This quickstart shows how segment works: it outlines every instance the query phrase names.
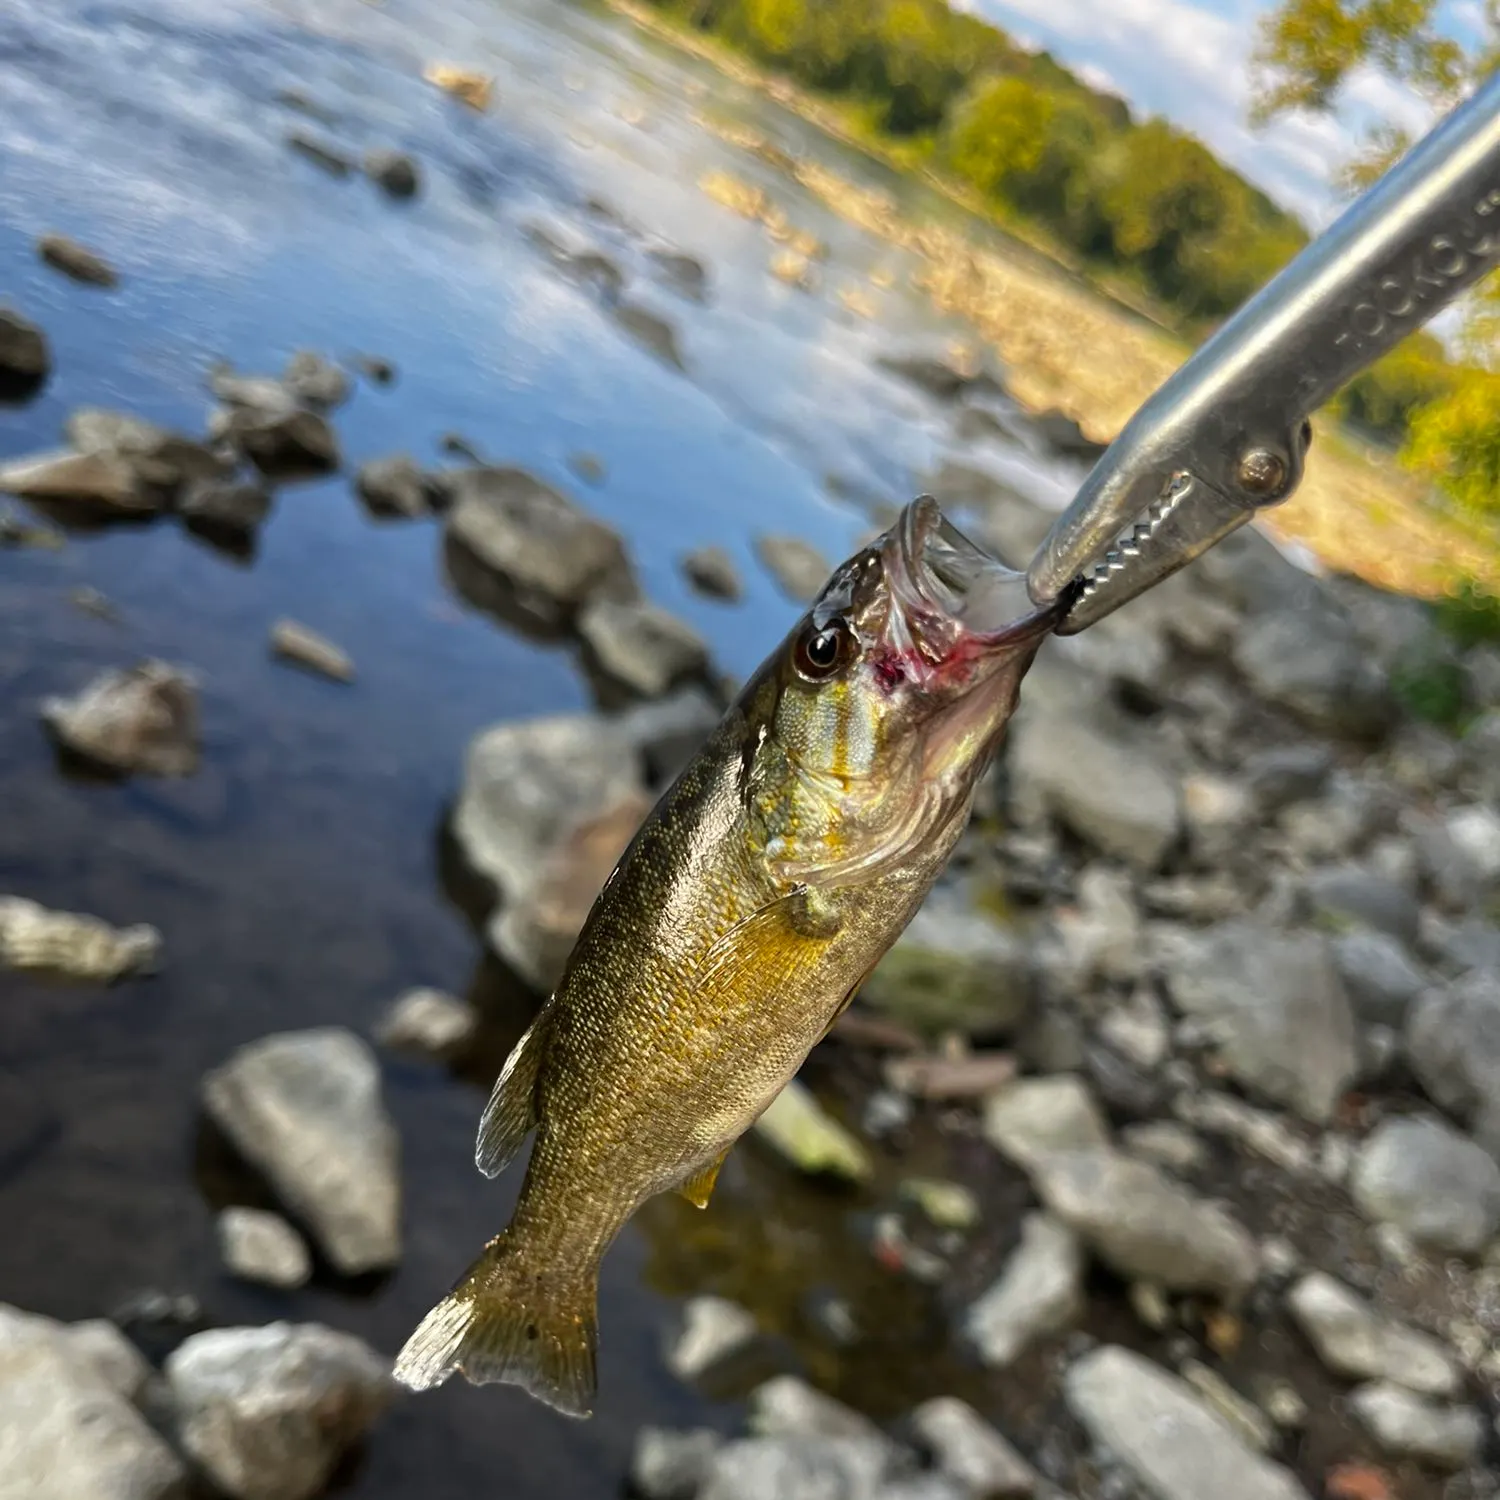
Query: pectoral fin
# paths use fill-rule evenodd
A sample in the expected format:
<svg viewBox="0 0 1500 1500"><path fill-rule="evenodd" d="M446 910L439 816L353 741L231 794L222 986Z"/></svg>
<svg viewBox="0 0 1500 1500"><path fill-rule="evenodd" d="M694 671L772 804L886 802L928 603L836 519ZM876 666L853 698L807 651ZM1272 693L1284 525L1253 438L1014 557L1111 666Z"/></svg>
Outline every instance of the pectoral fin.
<svg viewBox="0 0 1500 1500"><path fill-rule="evenodd" d="M837 912L816 894L800 887L768 903L730 928L709 948L693 980L693 989L725 993L746 988L760 994L784 988L816 963L841 926Z"/></svg>
<svg viewBox="0 0 1500 1500"><path fill-rule="evenodd" d="M678 1187L677 1191L698 1209L705 1209L708 1205L719 1172L728 1153L728 1147L718 1157Z"/></svg>

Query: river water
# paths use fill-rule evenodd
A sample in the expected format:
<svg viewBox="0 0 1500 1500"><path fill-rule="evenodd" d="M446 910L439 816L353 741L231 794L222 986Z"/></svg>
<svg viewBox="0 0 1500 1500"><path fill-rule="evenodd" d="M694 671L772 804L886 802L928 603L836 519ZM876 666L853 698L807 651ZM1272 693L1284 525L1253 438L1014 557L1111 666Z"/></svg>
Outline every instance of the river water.
<svg viewBox="0 0 1500 1500"><path fill-rule="evenodd" d="M939 408L875 364L878 354L937 348L957 333L905 287L910 265L693 120L698 108L754 126L858 179L917 195L757 97L647 41L614 16L537 0L50 0L0 3L0 295L49 331L56 372L38 400L0 411L0 459L54 443L71 408L113 405L196 433L208 413L203 377L215 359L273 372L295 348L380 354L400 371L390 388L362 387L336 419L347 466L402 448L435 463L443 432L567 487L626 535L649 595L698 626L726 671L747 673L795 615L750 551L758 531L794 532L839 557L871 529L871 508L910 498L949 440ZM567 648L533 643L463 606L444 579L439 532L428 523L372 525L343 476L282 489L252 562L230 560L170 524L73 536L60 552L0 551L0 889L166 934L162 974L105 992L0 980L0 1299L65 1318L95 1317L144 1287L194 1293L213 1322L316 1318L356 1331L389 1352L508 1213L516 1179L485 1185L469 1164L484 1082L387 1059L387 1095L404 1137L407 1251L399 1272L377 1285L274 1294L232 1283L217 1266L213 1209L246 1191L199 1129L197 1083L237 1045L275 1030L339 1022L364 1031L403 987L427 983L476 995L501 1056L527 1008L496 976L441 875L441 829L469 736L497 720L586 706L589 686ZM572 1425L513 1392L452 1387L397 1407L347 1482L351 1496L615 1495L641 1422L734 1424L738 1389L704 1395L675 1383L661 1363L661 1334L682 1297L717 1288L745 1299L782 1340L776 1357L887 1417L922 1396L966 1387L935 1299L878 1271L863 1244L873 1199L838 1199L796 1182L750 1146L737 1153L708 1215L661 1201L626 1232L604 1266L599 1415ZM146 654L186 664L201 676L207 753L201 774L183 783L96 784L62 775L37 724L37 701ZM590 292L559 277L527 233L537 223L585 235L626 270L630 295L676 326L685 373L631 342ZM808 296L772 278L765 232L706 199L697 180L715 168L761 183L832 251L823 290ZM413 204L392 204L359 175L333 180L284 144L297 128L350 150L394 146L420 159L426 188ZM288 614L346 645L361 673L351 689L301 676L269 661L265 634ZM1024 439L990 446L992 466L1045 505L1063 505L1079 474ZM748 581L744 602L731 608L690 595L676 568L681 551L709 541L728 547ZM121 271L117 292L74 285L39 264L33 241L53 229L99 248ZM660 241L694 253L710 268L711 297L698 307L653 280L644 249ZM451 61L496 75L495 106L479 116L420 79L428 61ZM809 1307L820 1292L838 1291L866 1329L856 1356L840 1355ZM80 613L68 599L83 584L109 595L118 623ZM584 449L603 460L604 483L580 485L566 461ZM863 287L879 317L865 322L838 301L841 286ZM298 89L331 116L314 124L280 100ZM603 221L588 200L606 201L632 228Z"/></svg>

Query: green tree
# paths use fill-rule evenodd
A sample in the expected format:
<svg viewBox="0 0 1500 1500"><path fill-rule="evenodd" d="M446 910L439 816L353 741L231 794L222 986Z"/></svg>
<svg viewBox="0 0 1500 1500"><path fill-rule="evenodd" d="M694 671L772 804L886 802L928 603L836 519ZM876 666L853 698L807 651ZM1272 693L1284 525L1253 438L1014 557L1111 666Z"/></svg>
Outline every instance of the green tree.
<svg viewBox="0 0 1500 1500"><path fill-rule="evenodd" d="M1041 166L1051 143L1056 104L1054 96L1023 77L1003 75L982 80L954 110L947 141L947 157L954 173L984 193L1003 192L1008 186L1033 176Z"/></svg>

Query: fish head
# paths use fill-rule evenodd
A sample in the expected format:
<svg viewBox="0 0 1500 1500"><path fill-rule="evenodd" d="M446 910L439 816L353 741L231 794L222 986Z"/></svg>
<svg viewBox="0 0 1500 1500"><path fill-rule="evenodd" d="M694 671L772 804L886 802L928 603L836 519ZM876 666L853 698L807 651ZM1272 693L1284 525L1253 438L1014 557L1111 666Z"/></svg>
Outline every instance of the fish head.
<svg viewBox="0 0 1500 1500"><path fill-rule="evenodd" d="M781 848L795 851L804 870L824 856L840 868L891 841L895 829L940 817L943 803L964 806L1014 710L1021 681L1045 635L1063 618L1069 599L1038 608L1030 599L1024 574L1007 568L960 532L925 495L906 506L893 527L841 566L784 644L775 667L777 693L767 739L795 790L781 818Z"/></svg>

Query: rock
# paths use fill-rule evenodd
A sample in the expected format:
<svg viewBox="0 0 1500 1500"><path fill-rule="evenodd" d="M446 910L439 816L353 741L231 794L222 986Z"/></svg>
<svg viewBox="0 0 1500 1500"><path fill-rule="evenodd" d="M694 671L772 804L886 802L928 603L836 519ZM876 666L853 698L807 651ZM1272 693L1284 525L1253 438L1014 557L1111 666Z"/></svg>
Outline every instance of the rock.
<svg viewBox="0 0 1500 1500"><path fill-rule="evenodd" d="M118 1396L134 1405L139 1405L153 1378L152 1368L138 1347L108 1318L98 1318L71 1324L52 1325L66 1352L73 1358L93 1370Z"/></svg>
<svg viewBox="0 0 1500 1500"><path fill-rule="evenodd" d="M335 364L313 351L303 350L293 353L282 375L282 385L297 402L319 411L331 411L343 405L351 394L349 377Z"/></svg>
<svg viewBox="0 0 1500 1500"><path fill-rule="evenodd" d="M707 301L708 277L706 268L698 258L684 252L666 248L657 248L648 252L649 258L665 282L689 300L701 303Z"/></svg>
<svg viewBox="0 0 1500 1500"><path fill-rule="evenodd" d="M185 673L159 661L145 661L132 668L104 673L73 699L48 698L41 705L42 720L57 742L73 754L112 772L169 777L188 776L198 768L200 745L196 683Z"/></svg>
<svg viewBox="0 0 1500 1500"><path fill-rule="evenodd" d="M334 1268L348 1276L395 1266L400 1256L400 1193L397 1131L381 1099L379 1067L373 1053L361 1039L340 1027L275 1034L236 1050L227 1063L205 1077L201 1094L208 1114L246 1160L262 1172L284 1204L309 1227Z"/></svg>
<svg viewBox="0 0 1500 1500"><path fill-rule="evenodd" d="M362 1439L395 1394L388 1361L356 1337L317 1325L279 1322L267 1326L216 1329L194 1335L171 1354L164 1367L176 1408L177 1432L182 1448L232 1500L308 1500L322 1491L344 1453Z"/></svg>
<svg viewBox="0 0 1500 1500"><path fill-rule="evenodd" d="M1435 1396L1454 1396L1461 1389L1462 1374L1442 1344L1431 1336L1384 1317L1349 1287L1322 1272L1313 1272L1301 1278L1287 1294L1287 1307L1326 1367L1338 1375L1357 1380L1389 1380L1418 1393Z"/></svg>
<svg viewBox="0 0 1500 1500"><path fill-rule="evenodd" d="M969 1230L979 1222L980 1210L977 1199L970 1189L959 1183L931 1178L907 1178L900 1185L899 1191L902 1199L915 1205L929 1222L938 1228L959 1231Z"/></svg>
<svg viewBox="0 0 1500 1500"><path fill-rule="evenodd" d="M1181 1378L1204 1402L1210 1411L1222 1419L1247 1446L1258 1452L1267 1453L1275 1444L1276 1434L1273 1422L1254 1403L1242 1396L1211 1368L1196 1360L1182 1361L1179 1371Z"/></svg>
<svg viewBox="0 0 1500 1500"><path fill-rule="evenodd" d="M429 514L432 508L428 480L412 457L401 453L362 464L356 475L356 492L370 514L380 518L394 517L415 518Z"/></svg>
<svg viewBox="0 0 1500 1500"><path fill-rule="evenodd" d="M623 542L611 528L589 516L559 492L520 470L479 467L461 471L452 480L453 504L447 520L447 541L479 567L476 602L503 615L515 615L536 628L555 632L571 625L585 605L600 598L628 602L639 595Z"/></svg>
<svg viewBox="0 0 1500 1500"><path fill-rule="evenodd" d="M1357 1070L1353 1016L1326 938L1310 934L1282 934L1252 920L1226 922L1206 933L1162 933L1163 960L1170 997L1178 1009L1205 1022L1218 1043L1223 1061L1235 1078L1251 1089L1317 1123L1326 1122Z"/></svg>
<svg viewBox="0 0 1500 1500"><path fill-rule="evenodd" d="M756 1134L788 1162L809 1175L827 1175L855 1182L867 1181L873 1170L869 1155L858 1139L824 1111L810 1090L794 1077L755 1123Z"/></svg>
<svg viewBox="0 0 1500 1500"><path fill-rule="evenodd" d="M223 436L240 450L267 477L295 478L335 472L342 460L334 431L322 414L294 407L280 411L259 411L244 406L230 412L221 425Z"/></svg>
<svg viewBox="0 0 1500 1500"><path fill-rule="evenodd" d="M758 1331L754 1317L739 1304L714 1296L700 1296L690 1299L683 1309L682 1324L666 1350L666 1364L678 1379L693 1380L743 1349L755 1339Z"/></svg>
<svg viewBox="0 0 1500 1500"><path fill-rule="evenodd" d="M470 108L481 113L488 109L492 99L494 81L491 76L448 64L431 63L422 70L424 79L448 93Z"/></svg>
<svg viewBox="0 0 1500 1500"><path fill-rule="evenodd" d="M174 494L189 482L222 479L230 472L226 459L203 444L129 414L101 408L81 408L72 412L65 422L65 436L81 454L125 459L134 470L141 493L157 490Z"/></svg>
<svg viewBox="0 0 1500 1500"><path fill-rule="evenodd" d="M1173 1102L1173 1108L1183 1122L1210 1133L1227 1137L1294 1176L1311 1177L1317 1168L1316 1152L1304 1135L1293 1131L1277 1116L1256 1108L1236 1096L1207 1090L1200 1093L1182 1092Z"/></svg>
<svg viewBox="0 0 1500 1500"><path fill-rule="evenodd" d="M974 372L965 364L950 358L923 354L912 354L899 356L881 356L876 362L882 367L941 400L952 400L959 396L974 380Z"/></svg>
<svg viewBox="0 0 1500 1500"><path fill-rule="evenodd" d="M277 1214L259 1209L236 1206L222 1210L216 1223L221 1257L228 1271L241 1279L283 1289L294 1289L305 1284L312 1275L311 1259L307 1246L295 1229Z"/></svg>
<svg viewBox="0 0 1500 1500"><path fill-rule="evenodd" d="M1053 816L1090 845L1142 869L1155 869L1175 841L1179 830L1178 794L1174 781L1160 763L1160 753L1119 717L1099 707L1086 717L1071 706L1063 713L1037 704L1026 704L1011 726L1006 765L1011 777L1013 806L1023 821Z"/></svg>
<svg viewBox="0 0 1500 1500"><path fill-rule="evenodd" d="M29 395L41 386L51 370L51 354L45 335L40 328L9 307L0 305L0 398L9 399Z"/></svg>
<svg viewBox="0 0 1500 1500"><path fill-rule="evenodd" d="M353 169L353 163L349 157L334 147L302 131L289 131L284 136L287 146L308 161L329 175L340 178L347 177Z"/></svg>
<svg viewBox="0 0 1500 1500"><path fill-rule="evenodd" d="M1359 930L1338 936L1333 943L1333 954L1345 989L1360 1020L1366 1023L1400 1028L1404 1023L1408 1008L1426 986L1427 978L1399 939L1386 933L1369 930Z"/></svg>
<svg viewBox="0 0 1500 1500"><path fill-rule="evenodd" d="M1347 1398L1350 1411L1386 1453L1399 1458L1412 1458L1445 1471L1463 1468L1476 1456L1484 1440L1484 1427L1479 1413L1470 1407L1441 1406L1392 1384L1378 1383L1359 1387Z"/></svg>
<svg viewBox="0 0 1500 1500"><path fill-rule="evenodd" d="M985 1103L982 1128L985 1138L1002 1154L1030 1175L1050 1153L1108 1147L1108 1129L1102 1114L1084 1082L1075 1075L1063 1074L1047 1077L1022 1079L997 1092Z"/></svg>
<svg viewBox="0 0 1500 1500"><path fill-rule="evenodd" d="M1242 767L1242 783L1266 818L1295 803L1315 798L1322 790L1333 767L1333 753L1324 745L1310 744L1275 747L1253 753L1246 758Z"/></svg>
<svg viewBox="0 0 1500 1500"><path fill-rule="evenodd" d="M810 1500L873 1500L885 1462L884 1450L849 1438L787 1437L741 1439L718 1450L696 1500Z"/></svg>
<svg viewBox="0 0 1500 1500"><path fill-rule="evenodd" d="M952 1056L944 1054L914 1054L888 1059L883 1070L888 1086L906 1096L933 1101L960 1101L986 1097L1012 1082L1018 1070L1016 1060L1011 1053L990 1051ZM867 1021L863 1016L850 1023L847 1011L835 1034L847 1036L849 1024L857 1026Z"/></svg>
<svg viewBox="0 0 1500 1500"><path fill-rule="evenodd" d="M1205 1407L1185 1384L1137 1354L1115 1346L1105 1346L1079 1359L1066 1373L1065 1392L1069 1406L1100 1448L1124 1465L1153 1500L1289 1500L1307 1500L1307 1494L1287 1470L1248 1448L1226 1422Z"/></svg>
<svg viewBox="0 0 1500 1500"><path fill-rule="evenodd" d="M1127 1126L1120 1132L1120 1146L1130 1154L1183 1176L1206 1165L1207 1153L1202 1141L1189 1129L1172 1121L1161 1120L1143 1122Z"/></svg>
<svg viewBox="0 0 1500 1500"><path fill-rule="evenodd" d="M389 360L383 357L371 355L356 356L353 362L355 368L367 378L372 385L385 386L393 384L397 375L396 366Z"/></svg>
<svg viewBox="0 0 1500 1500"><path fill-rule="evenodd" d="M469 1048L478 1029L478 1016L472 1006L452 995L431 988L417 988L405 992L394 1001L376 1029L376 1036L381 1045L393 1050L449 1061L461 1056Z"/></svg>
<svg viewBox="0 0 1500 1500"><path fill-rule="evenodd" d="M37 241L39 257L49 266L76 281L105 288L114 288L120 279L114 268L99 254L58 233L46 233Z"/></svg>
<svg viewBox="0 0 1500 1500"><path fill-rule="evenodd" d="M1363 867L1352 864L1313 870L1303 882L1303 894L1314 914L1337 926L1356 924L1387 933L1405 942L1414 941L1417 935L1419 907L1415 897L1399 883Z"/></svg>
<svg viewBox="0 0 1500 1500"><path fill-rule="evenodd" d="M189 526L211 533L241 539L252 537L271 511L271 497L267 489L259 482L233 479L200 479L189 482L178 499L177 512Z"/></svg>
<svg viewBox="0 0 1500 1500"><path fill-rule="evenodd" d="M1083 1313L1084 1254L1078 1238L1067 1226L1044 1212L1031 1212L1022 1221L1020 1241L997 1281L972 1304L963 1319L963 1335L986 1365L1000 1369L1010 1365L1032 1342L1070 1327Z"/></svg>
<svg viewBox="0 0 1500 1500"><path fill-rule="evenodd" d="M26 898L0 895L0 969L40 972L76 981L108 983L135 973L152 972L157 964L163 940L155 927L142 924L119 930L92 916L49 910Z"/></svg>
<svg viewBox="0 0 1500 1500"><path fill-rule="evenodd" d="M1476 971L1453 983L1428 992L1410 1008L1404 1039L1406 1053L1421 1084L1435 1103L1470 1126L1482 1146L1500 1160L1500 973Z"/></svg>
<svg viewBox="0 0 1500 1500"><path fill-rule="evenodd" d="M0 1447L5 1458L0 1470L0 1495L6 1500L184 1500L188 1478L181 1463L120 1390L122 1376L114 1357L102 1363L96 1336L0 1304Z"/></svg>
<svg viewBox="0 0 1500 1500"><path fill-rule="evenodd" d="M1002 1435L965 1402L954 1397L938 1397L922 1403L910 1416L912 1430L940 1473L955 1481L964 1493L982 1500L995 1500L1032 1495L1038 1476Z"/></svg>
<svg viewBox="0 0 1500 1500"><path fill-rule="evenodd" d="M937 1036L951 1029L979 1037L1012 1033L1024 1016L1031 999L1031 974L1027 946L1017 934L974 908L962 892L943 886L931 891L904 932L871 974L861 991L861 1002L925 1035Z"/></svg>
<svg viewBox="0 0 1500 1500"><path fill-rule="evenodd" d="M1166 1015L1160 1003L1149 989L1143 987L1134 991L1129 999L1111 1007L1099 1022L1099 1037L1111 1048L1136 1067L1148 1071L1157 1067L1167 1057L1170 1047L1170 1036Z"/></svg>
<svg viewBox="0 0 1500 1500"><path fill-rule="evenodd" d="M159 513L165 506L166 496L141 482L136 467L126 457L111 453L54 450L26 456L0 465L0 491L28 500L82 505L125 517L146 517Z"/></svg>
<svg viewBox="0 0 1500 1500"><path fill-rule="evenodd" d="M1095 978L1126 982L1138 977L1141 965L1141 922L1130 879L1124 872L1090 864L1078 878L1075 904L1056 913L1056 925L1072 971L1068 987L1076 991L1087 987Z"/></svg>
<svg viewBox="0 0 1500 1500"><path fill-rule="evenodd" d="M644 1500L695 1500L711 1469L714 1457L725 1442L719 1432L706 1428L678 1431L644 1426L637 1432L630 1472L630 1488Z"/></svg>
<svg viewBox="0 0 1500 1500"><path fill-rule="evenodd" d="M666 319L644 307L636 304L621 301L611 305L611 315L618 326L636 343L663 363L682 372L686 367L679 345L676 330Z"/></svg>
<svg viewBox="0 0 1500 1500"><path fill-rule="evenodd" d="M1104 1148L1047 1153L1034 1170L1035 1186L1046 1207L1083 1239L1104 1262L1125 1278L1148 1281L1166 1290L1209 1291L1230 1302L1238 1299L1257 1280L1258 1256L1254 1239L1231 1215L1186 1191L1150 1165Z"/></svg>
<svg viewBox="0 0 1500 1500"><path fill-rule="evenodd" d="M735 603L742 597L743 587L737 570L727 551L721 547L709 545L690 551L682 558L682 571L693 588L702 595Z"/></svg>
<svg viewBox="0 0 1500 1500"><path fill-rule="evenodd" d="M363 157L363 169L366 175L389 196L398 199L409 199L419 192L421 185L421 174L417 163L411 156L393 150L371 149Z"/></svg>
<svg viewBox="0 0 1500 1500"><path fill-rule="evenodd" d="M771 573L782 590L792 602L804 604L812 602L821 592L833 571L823 554L810 544L797 538L773 535L760 535L755 542L756 552L763 566Z"/></svg>
<svg viewBox="0 0 1500 1500"><path fill-rule="evenodd" d="M1471 1255L1480 1252L1500 1228L1500 1164L1480 1146L1433 1118L1396 1118L1383 1122L1362 1145L1353 1173L1352 1194L1360 1211L1373 1220L1395 1224L1415 1243L1437 1250Z"/></svg>
<svg viewBox="0 0 1500 1500"><path fill-rule="evenodd" d="M884 1455L894 1454L896 1447L874 1422L841 1402L817 1390L796 1376L781 1375L763 1383L751 1393L747 1426L757 1436L777 1438L798 1437L828 1440L844 1440L880 1449Z"/></svg>
<svg viewBox="0 0 1500 1500"><path fill-rule="evenodd" d="M300 623L284 618L273 625L270 636L271 651L274 656L299 666L314 674L343 683L351 683L355 677L355 668L352 659L338 646Z"/></svg>
<svg viewBox="0 0 1500 1500"><path fill-rule="evenodd" d="M658 606L644 601L620 602L600 598L581 612L577 627L591 665L604 679L641 698L656 698L690 679L704 677L708 667L708 649L696 630Z"/></svg>
<svg viewBox="0 0 1500 1500"><path fill-rule="evenodd" d="M1196 858L1207 866L1221 863L1235 851L1246 827L1257 820L1255 798L1241 780L1205 773L1187 777L1183 784L1183 808L1191 845Z"/></svg>
<svg viewBox="0 0 1500 1500"><path fill-rule="evenodd" d="M1254 692L1270 702L1288 710L1313 729L1363 740L1376 739L1391 726L1396 713L1388 682L1344 614L1326 607L1311 611L1273 609L1246 622L1234 638L1231 658Z"/></svg>
<svg viewBox="0 0 1500 1500"><path fill-rule="evenodd" d="M648 782L653 786L665 786L695 756L718 725L722 716L720 708L698 684L682 688L660 700L634 704L613 722L644 762Z"/></svg>
<svg viewBox="0 0 1500 1500"><path fill-rule="evenodd" d="M1032 425L1046 443L1056 451L1066 456L1081 458L1093 462L1104 450L1106 445L1086 436L1077 421L1061 411L1048 410L1032 418Z"/></svg>
<svg viewBox="0 0 1500 1500"><path fill-rule="evenodd" d="M249 376L236 373L230 364L219 362L210 369L206 383L211 394L233 412L254 413L269 417L286 415L296 409L296 399L282 380L267 376Z"/></svg>

